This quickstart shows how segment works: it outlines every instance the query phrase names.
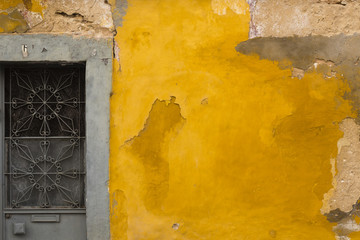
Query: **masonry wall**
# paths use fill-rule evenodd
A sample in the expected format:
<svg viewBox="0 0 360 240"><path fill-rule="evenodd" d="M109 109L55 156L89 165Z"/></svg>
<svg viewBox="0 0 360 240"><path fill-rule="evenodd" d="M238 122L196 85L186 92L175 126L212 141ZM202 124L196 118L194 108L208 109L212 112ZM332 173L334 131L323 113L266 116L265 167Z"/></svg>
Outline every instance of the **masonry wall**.
<svg viewBox="0 0 360 240"><path fill-rule="evenodd" d="M358 1L318 0L294 1L196 0L144 0L12 1L0 1L0 32L13 34L26 33L70 34L76 37L106 38L114 41L113 86L111 101L110 177L109 181L111 229L112 240L157 239L207 239L339 239L360 239L358 220L359 179L360 175L359 158L360 151L358 113L360 104L358 86L360 50L357 19Z"/></svg>

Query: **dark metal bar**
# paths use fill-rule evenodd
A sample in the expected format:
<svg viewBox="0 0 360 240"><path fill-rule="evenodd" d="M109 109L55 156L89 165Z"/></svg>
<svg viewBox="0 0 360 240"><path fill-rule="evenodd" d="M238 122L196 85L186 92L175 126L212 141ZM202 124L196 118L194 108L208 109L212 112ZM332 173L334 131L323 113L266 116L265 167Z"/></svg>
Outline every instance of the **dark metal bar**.
<svg viewBox="0 0 360 240"><path fill-rule="evenodd" d="M64 175L64 172L48 172L47 175L60 175L58 174ZM28 173L28 175L42 175L45 173L39 172L30 172L32 173ZM87 175L85 174L87 173L83 172L78 173L77 171L76 175ZM8 172L4 173L6 175L16 175L13 173L6 173Z"/></svg>
<svg viewBox="0 0 360 240"><path fill-rule="evenodd" d="M4 169L4 165L5 153L4 149L5 141L4 143L5 129L5 103L4 105L5 97L4 80L5 76L4 69L1 65L0 67L0 126L0 157L1 155L0 172L2 173ZM3 210L5 206L4 205L3 196L5 196L4 188L5 189L4 185L5 177L3 174L0 179L0 184L2 193L0 199L0 208L1 206L0 213L1 217L0 218L0 230L5 229L5 226L3 218L4 214ZM5 240L5 231L1 231L1 238Z"/></svg>
<svg viewBox="0 0 360 240"><path fill-rule="evenodd" d="M62 208L59 208L55 209L6 209L2 212L5 214L9 213L10 214L29 214L50 213L69 214L84 214L86 213L86 209L85 208L77 209L70 209Z"/></svg>
<svg viewBox="0 0 360 240"><path fill-rule="evenodd" d="M43 104L43 102L38 102L35 101L31 102L26 103L28 104ZM49 104L64 104L64 102L46 102ZM6 101L3 103L11 105L15 103L14 102L10 102ZM78 101L75 103L80 104L84 104L86 103L82 101Z"/></svg>
<svg viewBox="0 0 360 240"><path fill-rule="evenodd" d="M22 140L20 139L26 140L30 140L34 139L35 140L42 139L45 137L40 137L33 136L29 137L6 137L3 139L9 140L13 139L15 140L17 139ZM50 136L46 137L46 138L51 140L52 139L62 139L66 140L71 139L84 139L87 137L80 137L64 136L59 137L57 136L48 137Z"/></svg>

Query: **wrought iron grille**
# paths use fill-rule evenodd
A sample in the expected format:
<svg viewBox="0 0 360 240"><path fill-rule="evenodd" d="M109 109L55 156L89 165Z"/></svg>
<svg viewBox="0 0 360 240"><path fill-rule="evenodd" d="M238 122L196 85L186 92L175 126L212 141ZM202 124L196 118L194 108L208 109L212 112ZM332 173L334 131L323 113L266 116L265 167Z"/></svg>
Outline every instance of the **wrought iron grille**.
<svg viewBox="0 0 360 240"><path fill-rule="evenodd" d="M40 65L29 64L25 65L13 65L5 68L5 152L4 171L6 183L6 208L85 208L84 194L85 164L84 150L85 130L85 68L83 64L55 65Z"/></svg>

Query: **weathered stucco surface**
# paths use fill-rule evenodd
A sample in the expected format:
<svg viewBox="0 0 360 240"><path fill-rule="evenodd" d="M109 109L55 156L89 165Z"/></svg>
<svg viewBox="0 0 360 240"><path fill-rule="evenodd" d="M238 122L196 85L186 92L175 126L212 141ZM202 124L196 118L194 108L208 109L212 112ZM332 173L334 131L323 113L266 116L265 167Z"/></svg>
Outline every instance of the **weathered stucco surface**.
<svg viewBox="0 0 360 240"><path fill-rule="evenodd" d="M309 67L315 62L320 66L302 72L302 79L292 78L291 61L278 63L269 56L269 60L237 53L234 49L239 42L247 40L250 18L247 5L243 5L244 1L154 1L148 2L132 0L128 2L126 14L115 38L120 50L119 62L114 61L114 80L112 102L111 173L110 190L113 195L111 218L113 239L333 239L335 235L331 228L336 225L328 221L321 211L324 194L332 188L331 160L337 157L337 141L343 137L339 125L344 118L356 116L351 100L343 96L352 90L346 79L339 74L323 76L334 65L326 60L317 59L311 55Z"/></svg>
<svg viewBox="0 0 360 240"><path fill-rule="evenodd" d="M13 1L0 1L0 32L10 33L14 32L19 33L53 33L79 35L100 38L113 37L113 33L114 29L112 15L111 6L107 1L93 0L49 0L45 1L37 0L17 0Z"/></svg>
<svg viewBox="0 0 360 240"><path fill-rule="evenodd" d="M352 101L353 111L358 113L360 104L359 91L359 43L358 26L354 15L358 6L359 2L355 1L303 1L299 2L291 1L252 1L250 33L250 37L265 36L265 37L252 39L241 43L236 47L239 52L247 54L258 54L261 59L269 59L281 62L279 67L292 69L292 76L302 79L306 73L316 71L322 73L324 78L340 77L347 80L351 89L343 97ZM333 187L324 196L322 212L330 222L339 222L334 231L338 239L356 238L353 232L359 232L360 227L354 219L358 216L360 194L358 190L359 175L358 148L359 131L358 133L359 114L356 119L345 119L340 127L345 136L339 140L338 145L339 154L335 158L331 158L333 178ZM271 7L276 7L280 11L274 11L274 14L268 14Z"/></svg>
<svg viewBox="0 0 360 240"><path fill-rule="evenodd" d="M358 15L359 1L343 0L308 0L304 1L246 0L152 0L90 0L68 1L15 0L0 2L0 33L36 33L67 34L98 38L114 38L113 87L111 98L110 180L109 185L111 200L111 235L113 240L124 239L207 239L325 239L360 239L358 209L360 168L358 163L360 91L359 79L360 43Z"/></svg>
<svg viewBox="0 0 360 240"><path fill-rule="evenodd" d="M323 78L340 77L346 78L352 90L347 92L345 97L353 101L354 108L355 112L360 110L360 77L359 73L360 69L359 61L360 57L360 35L347 36L342 34L330 37L320 36L294 37L289 37L279 38L269 37L252 39L239 43L236 48L240 53L251 55L257 55L262 59L267 59L280 62L279 66L282 68L288 68L292 70L294 77L302 78L305 72L312 72L315 70L323 74Z"/></svg>
<svg viewBox="0 0 360 240"><path fill-rule="evenodd" d="M324 79L339 78L346 79L351 89L344 94L344 98L351 100L354 112L359 112L360 107L359 82L359 57L360 55L358 43L360 39L358 35L347 36L345 35L330 36L332 37L316 36L275 38L271 37L267 38L258 38L249 40L241 43L237 46L237 50L242 53L253 55L258 54L261 59L269 59L282 62L278 65L285 69L292 69L292 76L302 79L306 73L315 71L323 74ZM335 231L340 236L345 236L351 232L349 226L352 226L354 231L359 231L359 226L356 224L343 224L354 221L353 218L358 215L358 204L357 202L360 197L360 193L357 186L360 178L360 167L358 159L359 137L358 127L359 119L358 113L356 119L345 119L341 125L341 129L344 133L344 137L338 141L338 149L339 153L334 161L330 160L333 165L333 189L329 190L324 196L324 204L321 210L323 214L327 216L328 220L332 222L340 222ZM345 233L338 230L345 226L348 230Z"/></svg>
<svg viewBox="0 0 360 240"><path fill-rule="evenodd" d="M323 209L322 207L322 212L326 214L333 210L339 209L343 212L350 212L359 199L360 194L359 167L359 154L360 148L359 135L360 131L359 127L353 119L345 119L339 128L344 132L344 136L338 142L338 152L336 166L337 172L333 171L334 179L333 185L336 187L326 194Z"/></svg>
<svg viewBox="0 0 360 240"><path fill-rule="evenodd" d="M249 0L255 5L251 9L252 21L251 25L250 38L259 37L271 37L302 36L316 35L329 36L335 35L343 33L349 35L360 32L360 20L357 15L360 9L360 2L356 0L284 0L280 1L276 0Z"/></svg>

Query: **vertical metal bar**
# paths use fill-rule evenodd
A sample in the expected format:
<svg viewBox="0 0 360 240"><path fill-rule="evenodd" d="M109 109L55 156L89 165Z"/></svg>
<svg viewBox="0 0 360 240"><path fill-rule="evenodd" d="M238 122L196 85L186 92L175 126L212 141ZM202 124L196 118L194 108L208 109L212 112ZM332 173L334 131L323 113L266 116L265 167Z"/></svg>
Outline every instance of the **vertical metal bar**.
<svg viewBox="0 0 360 240"><path fill-rule="evenodd" d="M9 121L8 126L9 141L8 142L6 146L9 148L6 151L7 155L5 159L2 161L6 162L7 169L6 170L11 173L12 173L11 169L12 163L12 143L13 139L12 134L12 129L13 125L12 118L12 103L11 105L12 98L12 94L13 84L12 86L13 74L14 68L12 67L8 69L8 79L6 79L4 74L4 87L7 83L5 82L8 81L9 87L9 100L8 98L9 117L8 119L4 118L4 124L6 127L5 121ZM5 182L4 188L6 192L5 192L4 196L6 196L4 203L5 207L10 207L12 203L12 192L11 183L12 179L11 175L6 177L7 178ZM5 131L7 130L5 127ZM5 113L4 116L6 116Z"/></svg>
<svg viewBox="0 0 360 240"><path fill-rule="evenodd" d="M4 191L5 191L4 184L4 180L3 167L5 158L4 143L5 118L5 113L4 94L5 96L4 80L5 76L4 75L4 69L0 64L0 154L1 158L0 169L1 176L0 181L1 190L0 205L1 209L0 210L1 217L0 218L0 227L1 235L2 239L5 239L5 234L4 215L3 211L4 207L3 198L5 196Z"/></svg>
<svg viewBox="0 0 360 240"><path fill-rule="evenodd" d="M47 73L46 68L44 68L43 71L44 76L43 74L44 79L42 79L43 88L43 97L46 102L47 97L46 92L48 82L47 81L48 79L46 75ZM44 157L44 171L47 171L46 161L47 161L47 152L45 152L46 154L42 157ZM46 105L45 104L44 107L44 111L45 117L46 119L47 109ZM47 138L46 133L45 135L44 133L43 140L45 144L47 140ZM45 183L44 185L46 188L47 184L47 177L44 178ZM51 204L50 202L49 200L49 204ZM46 189L45 191L47 191Z"/></svg>
<svg viewBox="0 0 360 240"><path fill-rule="evenodd" d="M77 67L78 85L78 102L79 100L78 107L78 132L79 136L78 141L79 141L78 161L78 167L79 171L78 178L78 186L80 187L79 198L79 206L80 206L86 202L82 202L85 197L85 193L80 189L84 186L84 182L82 185L81 182L81 176L80 172L82 172L81 167L81 161L82 153L81 155L82 147L81 143L82 144L81 140L83 139L79 138L82 136L81 128L82 126L81 119L82 121L81 106L81 90L82 92L81 85L82 78L81 76L82 72L80 67Z"/></svg>

